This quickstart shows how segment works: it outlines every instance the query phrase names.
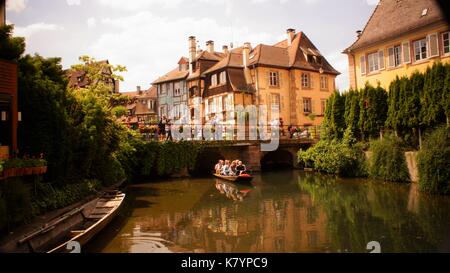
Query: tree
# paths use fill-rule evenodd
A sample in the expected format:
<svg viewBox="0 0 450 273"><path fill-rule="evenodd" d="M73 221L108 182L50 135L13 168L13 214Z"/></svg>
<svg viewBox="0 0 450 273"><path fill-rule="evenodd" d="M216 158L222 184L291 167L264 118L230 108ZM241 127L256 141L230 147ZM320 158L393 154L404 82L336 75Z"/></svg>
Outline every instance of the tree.
<svg viewBox="0 0 450 273"><path fill-rule="evenodd" d="M442 101L444 92L443 88L445 85L446 73L448 70L440 63L434 63L432 67L427 69L425 75L423 93L421 97L421 105L422 105L420 113L421 125L428 127L433 127L441 123L445 123L445 114ZM444 95L448 98L447 94Z"/></svg>
<svg viewBox="0 0 450 273"><path fill-rule="evenodd" d="M24 53L25 49L25 39L21 37L12 37L13 25L5 25L0 27L0 59L13 60L18 60L20 56Z"/></svg>
<svg viewBox="0 0 450 273"><path fill-rule="evenodd" d="M361 90L360 108L359 125L359 129L362 131L363 139L366 137L377 137L384 125L386 120L387 106L387 93L383 88L379 86L375 88L368 84Z"/></svg>
<svg viewBox="0 0 450 273"><path fill-rule="evenodd" d="M352 133L354 137L359 136L359 129L358 124L360 112L360 107L359 102L360 98L359 96L359 92L351 89L347 94L346 92L345 109L345 119L346 127L348 130L349 128Z"/></svg>

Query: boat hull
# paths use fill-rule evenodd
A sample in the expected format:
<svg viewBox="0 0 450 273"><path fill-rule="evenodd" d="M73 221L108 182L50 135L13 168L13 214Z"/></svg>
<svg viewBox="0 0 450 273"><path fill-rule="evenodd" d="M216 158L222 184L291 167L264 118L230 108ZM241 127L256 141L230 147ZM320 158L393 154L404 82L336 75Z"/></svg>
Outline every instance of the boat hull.
<svg viewBox="0 0 450 273"><path fill-rule="evenodd" d="M249 183L253 180L253 176L225 176L217 174L214 174L215 177L231 182L236 183Z"/></svg>

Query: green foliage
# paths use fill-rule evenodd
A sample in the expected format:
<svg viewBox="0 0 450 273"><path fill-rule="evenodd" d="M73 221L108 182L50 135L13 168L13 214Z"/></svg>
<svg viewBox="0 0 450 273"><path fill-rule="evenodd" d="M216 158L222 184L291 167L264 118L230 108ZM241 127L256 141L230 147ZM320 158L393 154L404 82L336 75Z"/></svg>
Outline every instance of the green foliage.
<svg viewBox="0 0 450 273"><path fill-rule="evenodd" d="M12 37L13 25L5 25L0 27L0 59L11 60L16 60L24 53L25 49L25 42L24 38L20 37Z"/></svg>
<svg viewBox="0 0 450 273"><path fill-rule="evenodd" d="M385 90L379 86L375 88L368 84L360 91L360 106L359 127L364 139L368 137L370 138L374 138L378 137L380 131L384 125L386 120L387 110L387 94Z"/></svg>
<svg viewBox="0 0 450 273"><path fill-rule="evenodd" d="M445 122L445 111L443 106L447 105L448 107L449 102L444 100L449 98L449 93L448 85L445 84L450 69L448 68L449 64L444 65L439 62L433 64L433 66L428 68L424 76L424 83L423 92L421 98L421 106L420 116L422 125L431 127Z"/></svg>
<svg viewBox="0 0 450 273"><path fill-rule="evenodd" d="M370 150L371 154L370 157L369 172L371 177L387 181L400 182L409 182L410 179L405 157L405 150L403 149L401 140L397 138L388 136L381 140L377 140L370 143Z"/></svg>
<svg viewBox="0 0 450 273"><path fill-rule="evenodd" d="M126 115L128 112L126 107L119 105L120 106L115 106L115 107L111 109L111 111L116 118L119 118Z"/></svg>
<svg viewBox="0 0 450 273"><path fill-rule="evenodd" d="M345 103L345 124L346 128L353 132L355 136L359 136L359 126L358 126L360 111L360 107L359 103L360 97L359 98L360 94L358 91L353 90L349 90L349 92L345 94L346 98Z"/></svg>
<svg viewBox="0 0 450 273"><path fill-rule="evenodd" d="M322 137L329 139L338 139L342 138L345 127L345 116L344 118L345 110L345 96L341 95L337 90L328 98L325 114L325 119L323 124L323 128Z"/></svg>
<svg viewBox="0 0 450 273"><path fill-rule="evenodd" d="M423 146L418 155L419 186L422 191L433 193L450 194L450 145L449 128L441 127L436 130L425 139Z"/></svg>
<svg viewBox="0 0 450 273"><path fill-rule="evenodd" d="M359 177L366 176L365 157L364 153L362 149L351 136L352 134L350 130L346 130L345 136L342 141L335 140L320 140L317 144L306 151L300 150L298 153L298 161L307 167L311 167L322 172L339 175L345 177Z"/></svg>
<svg viewBox="0 0 450 273"><path fill-rule="evenodd" d="M36 183L35 188L35 194L34 199L32 205L33 209L33 213L36 215L42 214L53 210L65 207L80 201L90 195L97 193L101 186L101 182L97 180L84 180L83 182L75 184L69 184L59 188L55 188L52 184L48 183Z"/></svg>
<svg viewBox="0 0 450 273"><path fill-rule="evenodd" d="M7 227L12 226L26 222L32 218L32 208L31 197L30 192L20 178L15 178L2 181L2 186L0 192L0 213L2 209L4 213L0 218L0 229Z"/></svg>

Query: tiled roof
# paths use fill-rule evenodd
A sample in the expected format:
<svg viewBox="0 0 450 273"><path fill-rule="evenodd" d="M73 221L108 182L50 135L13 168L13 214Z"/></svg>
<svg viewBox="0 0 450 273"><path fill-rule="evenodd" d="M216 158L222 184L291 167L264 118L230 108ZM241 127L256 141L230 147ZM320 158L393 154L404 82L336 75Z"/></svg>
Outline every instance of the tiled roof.
<svg viewBox="0 0 450 273"><path fill-rule="evenodd" d="M378 4L360 36L351 46L344 51L345 52L368 46L375 43L391 39L403 34L429 25L440 21L445 22L445 17L437 1L433 0L380 0L379 4Z"/></svg>
<svg viewBox="0 0 450 273"><path fill-rule="evenodd" d="M206 71L205 70L204 74L208 74L212 72L220 70L227 67L238 68L243 68L243 55L238 53L230 52L228 55L212 67Z"/></svg>
<svg viewBox="0 0 450 273"><path fill-rule="evenodd" d="M188 76L189 72L189 71L186 70L180 71L178 67L177 68L171 71L165 75L159 78L152 83L153 85L167 82L184 79Z"/></svg>
<svg viewBox="0 0 450 273"><path fill-rule="evenodd" d="M339 75L340 73L332 67L315 46L303 32L299 32L294 37L290 47L289 47L286 39L272 46L260 44L253 49L250 53L249 65L260 65L273 66L285 68L295 68L316 71L324 70L322 72ZM320 62L309 62L307 58L308 55L314 56Z"/></svg>
<svg viewBox="0 0 450 273"><path fill-rule="evenodd" d="M195 61L200 60L206 60L219 61L223 58L224 58L226 54L221 52L215 52L217 51L211 52L207 51L203 51L197 55L195 59Z"/></svg>

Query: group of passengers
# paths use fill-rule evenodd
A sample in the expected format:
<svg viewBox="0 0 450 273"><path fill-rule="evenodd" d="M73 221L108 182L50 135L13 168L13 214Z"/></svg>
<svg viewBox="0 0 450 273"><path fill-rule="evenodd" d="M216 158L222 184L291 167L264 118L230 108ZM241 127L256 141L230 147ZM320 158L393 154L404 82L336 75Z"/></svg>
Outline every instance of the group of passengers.
<svg viewBox="0 0 450 273"><path fill-rule="evenodd" d="M242 174L246 173L247 170L245 165L239 160L229 161L231 160L219 160L219 161L215 166L215 173L218 174L228 176L238 176Z"/></svg>

